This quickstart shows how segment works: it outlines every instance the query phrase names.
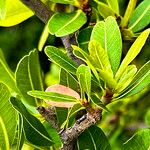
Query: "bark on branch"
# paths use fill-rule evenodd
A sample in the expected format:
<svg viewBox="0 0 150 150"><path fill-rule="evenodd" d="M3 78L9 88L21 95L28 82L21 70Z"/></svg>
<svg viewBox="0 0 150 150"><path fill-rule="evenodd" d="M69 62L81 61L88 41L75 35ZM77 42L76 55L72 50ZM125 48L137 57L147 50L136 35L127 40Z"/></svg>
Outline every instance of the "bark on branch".
<svg viewBox="0 0 150 150"><path fill-rule="evenodd" d="M31 9L40 20L46 24L48 21L51 15L51 13L48 7L39 0L19 0L23 2L21 3L24 3L27 7Z"/></svg>
<svg viewBox="0 0 150 150"><path fill-rule="evenodd" d="M93 112L87 112L86 116L83 118L78 119L75 124L71 127L65 130L61 133L61 138L64 144L64 145L62 150L73 150L74 148L74 144L73 144L76 139L77 139L79 135L92 125L96 124L97 122L101 120L101 118L102 110L98 109L94 109L94 110L91 111Z"/></svg>
<svg viewBox="0 0 150 150"><path fill-rule="evenodd" d="M48 21L51 15L51 13L49 9L45 4L40 1L42 0L19 0L23 3L34 12L37 17L43 22L46 24ZM75 44L73 43L72 42L71 37L72 36L68 35L61 38L61 39L65 48L66 48L68 56L70 56L70 58L78 64L81 65L79 64L83 63L83 61L79 59L73 54L73 50L71 46L71 44Z"/></svg>
<svg viewBox="0 0 150 150"><path fill-rule="evenodd" d="M59 132L60 129L57 122L55 108L53 107L47 107L39 106L37 109L39 113L43 116L48 123Z"/></svg>

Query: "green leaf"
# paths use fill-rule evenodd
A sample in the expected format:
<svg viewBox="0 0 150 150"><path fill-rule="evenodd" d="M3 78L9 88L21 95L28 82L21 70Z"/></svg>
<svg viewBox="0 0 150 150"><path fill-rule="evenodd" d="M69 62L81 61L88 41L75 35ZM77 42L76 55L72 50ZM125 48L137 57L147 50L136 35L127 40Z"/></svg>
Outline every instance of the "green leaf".
<svg viewBox="0 0 150 150"><path fill-rule="evenodd" d="M78 43L80 48L86 51L87 53L88 51L88 42L89 44L91 34L93 27L90 26L80 31L77 38Z"/></svg>
<svg viewBox="0 0 150 150"><path fill-rule="evenodd" d="M120 64L122 49L122 41L120 31L116 21L115 18L110 16L104 21L106 22L102 21L98 22L94 27L91 36L91 40L95 40L101 44L102 48L103 48L107 51L109 59L111 66L112 69L114 74L116 73Z"/></svg>
<svg viewBox="0 0 150 150"><path fill-rule="evenodd" d="M84 107L79 103L75 104L72 108L69 109L68 113L67 118L61 126L61 128L66 128L64 127L68 128L69 126L68 127L69 123L69 120L70 118L76 116L74 115L78 113L76 112L80 112L78 111L82 110L86 108Z"/></svg>
<svg viewBox="0 0 150 150"><path fill-rule="evenodd" d="M129 2L126 10L124 16L121 20L121 24L119 25L123 28L126 28L128 24L130 17L133 12L137 2L137 0L130 0Z"/></svg>
<svg viewBox="0 0 150 150"><path fill-rule="evenodd" d="M119 11L118 0L106 0L110 8L111 6L112 10L114 10L116 14L119 14Z"/></svg>
<svg viewBox="0 0 150 150"><path fill-rule="evenodd" d="M61 146L62 148L62 142L60 138L59 132L54 128L52 128L50 124L49 124L46 120L43 124L46 129L46 130L52 138L53 142L54 140L54 145L53 146L56 150L60 148ZM47 149L49 150L49 148Z"/></svg>
<svg viewBox="0 0 150 150"><path fill-rule="evenodd" d="M119 92L121 91L129 85L133 78L133 77L137 71L137 69L135 65L129 65L124 72L121 77L116 86L116 91Z"/></svg>
<svg viewBox="0 0 150 150"><path fill-rule="evenodd" d="M84 51L78 47L74 45L72 45L74 51L73 51L75 55L76 56L82 60L90 67L93 72L95 76L98 81L99 83L100 81L99 80L99 76L94 66L95 66L95 64L91 56Z"/></svg>
<svg viewBox="0 0 150 150"><path fill-rule="evenodd" d="M123 149L124 150L138 150L136 149L143 150L149 150L150 146L150 141L149 143L150 139L150 129L143 129L139 131L135 134L125 143L124 142Z"/></svg>
<svg viewBox="0 0 150 150"><path fill-rule="evenodd" d="M150 62L149 60L146 64L141 67L141 68L134 77L132 81L129 85L129 86L124 89L120 94L118 97L119 98L126 97L124 96L128 97L133 95L137 93L143 89L148 85L150 84Z"/></svg>
<svg viewBox="0 0 150 150"><path fill-rule="evenodd" d="M57 37L61 37L72 33L79 29L84 23L85 25L86 19L86 15L81 11L83 10L77 10L77 11L69 13L59 12L54 14L50 19L48 23L48 27L49 31L51 34L55 34Z"/></svg>
<svg viewBox="0 0 150 150"><path fill-rule="evenodd" d="M82 96L81 97L83 100L84 98L84 91L88 96L88 100L90 100L91 90L91 72L89 67L84 65L80 65L77 70L77 75L79 82Z"/></svg>
<svg viewBox="0 0 150 150"><path fill-rule="evenodd" d="M91 101L95 106L103 109L107 111L108 111L108 110L105 105L104 105L100 99L101 98L99 98L94 94L92 94L91 97Z"/></svg>
<svg viewBox="0 0 150 150"><path fill-rule="evenodd" d="M27 104L31 106L36 106L42 102L42 101L39 100L35 98L31 97L27 94L28 91L35 90L43 90L43 85L41 76L40 63L39 65L38 51L36 50L34 50L30 52L29 55L24 56L20 61L17 66L16 72L15 73L17 86L20 90L23 96L23 101Z"/></svg>
<svg viewBox="0 0 150 150"><path fill-rule="evenodd" d="M129 23L128 28L134 32L137 32L143 29L150 23L150 18L149 20L150 16L150 1L148 0L144 0L144 1L140 3L133 13L129 21Z"/></svg>
<svg viewBox="0 0 150 150"><path fill-rule="evenodd" d="M0 133L1 133L0 140L0 149L6 150L10 150L10 148L9 139L7 134L7 130L4 123L2 118L0 116L0 130L1 128Z"/></svg>
<svg viewBox="0 0 150 150"><path fill-rule="evenodd" d="M91 127L84 131L79 137L77 141L77 150L86 150L84 149L89 150L111 150L111 148L107 138L103 132L100 128L95 126L91 126Z"/></svg>
<svg viewBox="0 0 150 150"><path fill-rule="evenodd" d="M11 105L9 101L10 95L8 88L4 85L5 84L0 83L0 149L5 150L10 150L10 147L13 143L15 137L17 124L17 114L16 112Z"/></svg>
<svg viewBox="0 0 150 150"><path fill-rule="evenodd" d="M78 82L76 78L72 75L63 69L61 67L60 78L60 83L59 81L60 84L70 88L76 91L78 90Z"/></svg>
<svg viewBox="0 0 150 150"><path fill-rule="evenodd" d="M111 88L109 89L114 89L115 88L117 83L116 82L114 78L112 77L110 73L106 71L101 69L97 69L98 71L98 73L101 79L106 83L107 87Z"/></svg>
<svg viewBox="0 0 150 150"><path fill-rule="evenodd" d="M4 19L6 14L6 0L1 0L0 3L0 20Z"/></svg>
<svg viewBox="0 0 150 150"><path fill-rule="evenodd" d="M56 107L56 115L59 126L61 126L63 124L67 117L68 113L68 108Z"/></svg>
<svg viewBox="0 0 150 150"><path fill-rule="evenodd" d="M6 0L5 8L6 10L6 14L4 19L2 20L0 20L0 26L4 26L7 27L12 26L18 24L32 16L33 16L34 13L28 8L19 0L13 0L13 2L12 4L12 0Z"/></svg>
<svg viewBox="0 0 150 150"><path fill-rule="evenodd" d="M118 80L119 80L123 73L126 68L139 53L144 45L149 35L150 31L150 29L146 29L148 30L143 31L138 37L132 45L129 50L127 54L123 60L117 72L115 77L117 81Z"/></svg>
<svg viewBox="0 0 150 150"><path fill-rule="evenodd" d="M21 150L24 143L25 137L24 138L23 125L23 118L20 113L19 116L18 123L19 121L18 126L18 130L17 137L16 150Z"/></svg>
<svg viewBox="0 0 150 150"><path fill-rule="evenodd" d="M96 67L99 69L101 69L107 72L109 72L110 76L114 77L113 76L113 73L111 69L111 67L107 53L101 46L97 41L90 41L89 44L89 49L90 55L92 58L95 64L95 68Z"/></svg>
<svg viewBox="0 0 150 150"><path fill-rule="evenodd" d="M26 139L33 144L37 146L51 146L53 143L42 123L35 117L29 113L25 107L20 100L13 98L11 98L10 101L15 109L22 115L23 119L23 125Z"/></svg>
<svg viewBox="0 0 150 150"><path fill-rule="evenodd" d="M115 17L115 13L113 9L111 8L106 4L102 2L99 2L98 0L98 10L100 14L103 18L107 18L107 17L111 16ZM97 2L97 1L96 0L96 2Z"/></svg>
<svg viewBox="0 0 150 150"><path fill-rule="evenodd" d="M97 6L99 14L104 18L106 18L110 16L117 17L114 15L116 15L115 11L109 6L107 6L109 5L105 3L98 0L93 0L99 5Z"/></svg>
<svg viewBox="0 0 150 150"><path fill-rule="evenodd" d="M0 50L0 82L4 83L9 89L12 95L15 91L15 93L19 93L17 88L15 84L15 80L14 73L12 72L7 64L1 49Z"/></svg>
<svg viewBox="0 0 150 150"><path fill-rule="evenodd" d="M46 43L46 41L48 38L49 34L47 24L44 28L41 36L38 44L38 50L41 51L42 51L43 48L45 43Z"/></svg>
<svg viewBox="0 0 150 150"><path fill-rule="evenodd" d="M70 102L77 103L78 102L76 98L75 97L62 94L53 92L49 92L39 91L34 90L36 91L29 91L28 94L34 97L38 98L43 99L54 102L65 102L69 103Z"/></svg>
<svg viewBox="0 0 150 150"><path fill-rule="evenodd" d="M45 52L46 54L51 60L53 62L60 66L60 67L73 74L76 74L77 66L77 64L68 57L67 54L63 53L62 51L57 48L53 46L48 46L45 48Z"/></svg>

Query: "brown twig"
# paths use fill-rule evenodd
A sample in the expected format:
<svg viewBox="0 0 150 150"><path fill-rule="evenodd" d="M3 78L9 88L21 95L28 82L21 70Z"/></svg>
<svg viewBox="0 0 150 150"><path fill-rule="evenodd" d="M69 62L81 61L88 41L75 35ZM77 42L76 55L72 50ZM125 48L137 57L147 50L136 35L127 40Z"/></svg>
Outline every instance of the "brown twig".
<svg viewBox="0 0 150 150"><path fill-rule="evenodd" d="M55 108L53 107L47 107L39 106L37 109L39 113L43 116L48 123L59 132L60 130L59 126L58 125L56 117Z"/></svg>
<svg viewBox="0 0 150 150"><path fill-rule="evenodd" d="M39 0L19 0L27 6L27 7L31 9L40 20L46 24L48 21L51 15L51 13L48 7Z"/></svg>
<svg viewBox="0 0 150 150"><path fill-rule="evenodd" d="M68 56L79 65L84 63L81 59L77 58L73 53L73 47L72 49L71 45L77 45L75 38L76 40L75 35L76 34L71 34L73 35L69 35L62 37L61 38L61 39L65 48L67 51Z"/></svg>
<svg viewBox="0 0 150 150"><path fill-rule="evenodd" d="M73 150L73 145L74 141L78 138L79 135L92 125L96 124L97 122L101 120L101 118L102 110L98 109L93 109L91 113L91 111L89 112L87 112L86 116L82 121L81 119L77 120L75 124L71 127L65 130L61 133L61 138L64 144L64 146L62 150Z"/></svg>

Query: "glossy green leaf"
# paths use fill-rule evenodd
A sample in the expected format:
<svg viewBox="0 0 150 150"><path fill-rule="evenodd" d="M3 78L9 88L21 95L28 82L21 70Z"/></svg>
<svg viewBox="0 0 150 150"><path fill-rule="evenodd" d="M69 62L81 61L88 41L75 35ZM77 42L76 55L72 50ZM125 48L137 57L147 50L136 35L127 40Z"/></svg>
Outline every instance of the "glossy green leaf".
<svg viewBox="0 0 150 150"><path fill-rule="evenodd" d="M41 51L42 51L43 48L45 43L46 43L46 41L48 38L49 34L47 26L47 24L44 28L41 36L38 44L38 50Z"/></svg>
<svg viewBox="0 0 150 150"><path fill-rule="evenodd" d="M120 31L116 21L115 18L110 16L111 17L106 18L105 22L103 21L98 22L94 27L91 36L91 40L95 40L100 43L103 48L107 51L109 59L111 66L112 69L114 74L116 73L120 64L121 55L122 51L122 41Z"/></svg>
<svg viewBox="0 0 150 150"><path fill-rule="evenodd" d="M89 54L88 54L84 51L78 47L74 45L72 45L74 52L75 55L86 63L91 69L94 75L94 76L91 77L92 82L91 83L92 88L91 88L92 90L97 89L101 90L100 89L100 88L103 89L101 85L101 81L99 76L95 67L95 64L93 60Z"/></svg>
<svg viewBox="0 0 150 150"><path fill-rule="evenodd" d="M10 147L13 143L15 137L17 124L17 114L16 112L11 105L9 101L10 97L10 94L8 89L4 84L0 83L0 149L5 150L10 150Z"/></svg>
<svg viewBox="0 0 150 150"><path fill-rule="evenodd" d="M27 94L28 91L35 90L43 90L43 85L41 76L40 63L39 65L38 51L36 50L34 50L30 52L29 55L24 56L20 61L17 66L16 73L15 71L17 87L19 88L23 96L23 99L25 103L30 105L31 106L36 106L41 103L41 101L36 99L36 98L31 97L28 95Z"/></svg>
<svg viewBox="0 0 150 150"><path fill-rule="evenodd" d="M128 28L134 32L137 32L143 29L150 23L150 18L149 20L150 16L150 2L149 0L145 0L141 2L135 10L132 15L129 21L129 23Z"/></svg>
<svg viewBox="0 0 150 150"><path fill-rule="evenodd" d="M84 107L79 103L75 104L74 106L68 110L68 113L67 118L61 126L61 128L66 128L64 127L68 128L69 122L69 120L70 118L75 116L75 114L76 114L81 110L85 109L85 107Z"/></svg>
<svg viewBox="0 0 150 150"><path fill-rule="evenodd" d="M149 35L150 31L150 29L146 29L148 30L143 31L138 37L132 45L129 50L122 62L117 72L115 77L117 81L118 80L119 80L123 73L126 68L139 53L144 45Z"/></svg>
<svg viewBox="0 0 150 150"><path fill-rule="evenodd" d="M1 0L0 3L0 20L4 19L6 14L6 0Z"/></svg>
<svg viewBox="0 0 150 150"><path fill-rule="evenodd" d="M22 115L23 119L23 126L25 134L26 139L33 144L37 146L50 146L54 143L53 142L49 136L49 135L41 122L35 117L28 112L26 108L22 103L20 100L13 98L11 98L10 101L15 109Z"/></svg>
<svg viewBox="0 0 150 150"><path fill-rule="evenodd" d="M77 75L79 82L82 96L81 94L81 98L84 99L84 91L88 96L88 100L90 100L91 90L91 72L89 67L84 65L80 65L77 70Z"/></svg>
<svg viewBox="0 0 150 150"><path fill-rule="evenodd" d="M133 77L137 71L137 69L135 65L129 65L124 72L121 77L116 86L117 93L118 92L120 92L121 91L129 85L133 78Z"/></svg>
<svg viewBox="0 0 150 150"><path fill-rule="evenodd" d="M94 74L97 80L100 82L99 80L99 76L95 68L95 64L96 65L93 60L91 56L84 51L78 47L74 45L72 45L74 51L73 51L75 55L76 56L82 60L90 67Z"/></svg>
<svg viewBox="0 0 150 150"><path fill-rule="evenodd" d="M0 149L9 150L10 148L9 140L7 132L7 130L4 123L2 118L0 116L0 129L1 127L0 134L1 132L0 141L1 139L0 143L1 145L0 144Z"/></svg>
<svg viewBox="0 0 150 150"><path fill-rule="evenodd" d="M150 141L149 143L150 139L150 129L143 129L139 131L131 137L128 141L124 143L123 148L123 150L138 150L136 149L143 150L149 150L150 146Z"/></svg>
<svg viewBox="0 0 150 150"><path fill-rule="evenodd" d="M55 34L57 37L61 37L72 33L79 29L84 23L85 25L86 20L86 16L81 10L77 10L77 11L69 13L65 13L63 12L59 13L59 12L53 15L50 19L48 23L48 27L49 31L51 34Z"/></svg>
<svg viewBox="0 0 150 150"><path fill-rule="evenodd" d="M19 0L13 0L13 2L12 4L12 0L6 0L6 7L5 5L6 12L5 19L4 17L1 21L0 19L0 26L4 26L7 27L12 26L18 24L32 16L33 16L34 13L28 8Z"/></svg>
<svg viewBox="0 0 150 150"><path fill-rule="evenodd" d="M77 104L76 104L71 108L70 109L68 113L68 118L72 117L73 116L78 112L81 110L85 109L85 107L84 107L79 103Z"/></svg>
<svg viewBox="0 0 150 150"><path fill-rule="evenodd" d="M99 127L95 126L91 126L91 127L84 131L79 137L77 141L77 146L76 146L77 148L75 149L80 150L86 150L84 149L89 150L111 150L111 148L107 138L103 132Z"/></svg>
<svg viewBox="0 0 150 150"><path fill-rule="evenodd" d="M78 43L80 48L86 51L87 53L88 51L88 42L89 44L91 34L93 27L90 26L80 31L77 38Z"/></svg>
<svg viewBox="0 0 150 150"><path fill-rule="evenodd" d="M106 71L101 69L97 69L98 71L99 77L106 83L107 87L111 88L109 89L114 89L115 88L117 84L115 80L111 75L110 73Z"/></svg>
<svg viewBox="0 0 150 150"><path fill-rule="evenodd" d="M113 76L113 73L111 69L111 67L107 53L107 51L102 48L100 44L96 41L93 41L93 40L89 42L89 49L90 55L92 58L95 64L95 68L96 67L99 69L104 70L108 72L109 72L110 76L114 77Z"/></svg>
<svg viewBox="0 0 150 150"><path fill-rule="evenodd" d="M78 87L78 82L76 78L72 75L63 69L61 67L60 78L60 83L59 81L60 84L70 88L76 91L77 91Z"/></svg>
<svg viewBox="0 0 150 150"><path fill-rule="evenodd" d="M107 18L107 17L111 16L115 17L115 13L113 9L111 8L106 4L102 2L98 1L98 10L100 14L103 18Z"/></svg>
<svg viewBox="0 0 150 150"><path fill-rule="evenodd" d="M23 124L23 116L22 118L21 114L19 114L18 123L19 121L18 126L18 130L17 137L16 150L22 150L23 144L24 144L25 136L24 138Z"/></svg>
<svg viewBox="0 0 150 150"><path fill-rule="evenodd" d="M123 28L126 28L128 24L130 18L133 12L137 2L137 0L130 0L129 2L126 10L123 18L122 18L120 26Z"/></svg>
<svg viewBox="0 0 150 150"><path fill-rule="evenodd" d="M119 98L125 97L126 95L126 97L131 96L137 93L143 89L148 85L150 84L150 61L149 61L144 65L143 66L137 73L134 77L132 81L129 85L128 87L127 87L120 93Z"/></svg>
<svg viewBox="0 0 150 150"><path fill-rule="evenodd" d="M106 0L110 8L111 6L112 10L114 10L116 14L119 14L119 11L118 0Z"/></svg>
<svg viewBox="0 0 150 150"><path fill-rule="evenodd" d="M49 101L58 102L69 102L67 103L71 102L75 102L74 103L78 102L76 98L71 96L66 95L58 93L52 92L37 91L36 90L34 91L29 91L28 93L29 95L37 98L44 99Z"/></svg>
<svg viewBox="0 0 150 150"><path fill-rule="evenodd" d="M67 71L71 73L76 74L77 64L68 57L67 54L63 53L62 51L57 48L53 46L47 46L45 49L46 56L47 55L50 59L50 60L58 65Z"/></svg>
<svg viewBox="0 0 150 150"><path fill-rule="evenodd" d="M104 110L108 111L108 110L105 105L104 105L100 99L101 98L99 98L94 94L92 94L91 97L91 101L93 104L94 105L97 107L104 109Z"/></svg>
<svg viewBox="0 0 150 150"><path fill-rule="evenodd" d="M59 132L54 128L52 128L50 124L49 124L46 120L43 124L46 130L52 139L54 143L53 147L57 150L58 149L61 147L62 147L62 142L60 138Z"/></svg>
<svg viewBox="0 0 150 150"><path fill-rule="evenodd" d="M2 50L0 48L0 82L4 83L9 89L12 95L15 91L15 93L18 93L18 90L15 84L15 80L14 73L10 70L9 66L8 66L3 54Z"/></svg>

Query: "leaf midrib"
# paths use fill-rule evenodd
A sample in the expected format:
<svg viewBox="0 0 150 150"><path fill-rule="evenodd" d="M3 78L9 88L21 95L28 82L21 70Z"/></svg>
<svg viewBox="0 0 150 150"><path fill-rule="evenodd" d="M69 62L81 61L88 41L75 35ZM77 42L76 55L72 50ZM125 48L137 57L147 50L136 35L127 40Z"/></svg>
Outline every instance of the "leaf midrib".
<svg viewBox="0 0 150 150"><path fill-rule="evenodd" d="M78 11L77 13L72 20L71 20L58 30L57 29L56 34L60 32L59 31L63 30L63 29L74 21L81 13L81 11Z"/></svg>

